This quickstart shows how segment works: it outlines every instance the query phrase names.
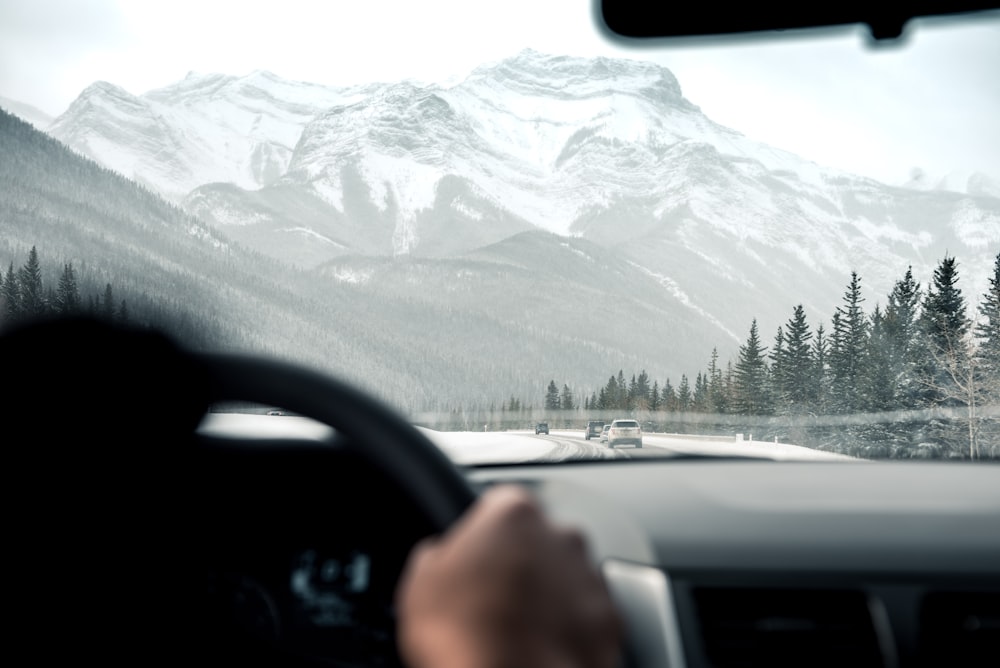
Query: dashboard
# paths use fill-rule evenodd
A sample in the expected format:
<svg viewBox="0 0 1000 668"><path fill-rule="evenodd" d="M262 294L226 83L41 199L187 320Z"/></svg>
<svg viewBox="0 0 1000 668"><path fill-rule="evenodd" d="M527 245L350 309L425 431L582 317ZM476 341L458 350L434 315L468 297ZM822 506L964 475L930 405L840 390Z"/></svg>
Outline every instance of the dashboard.
<svg viewBox="0 0 1000 668"><path fill-rule="evenodd" d="M469 467L462 470L475 488L511 481L531 488L556 521L581 527L627 624L625 666L687 668L741 666L993 666L1000 655L1000 469L996 465L947 462L775 462L763 460L641 460ZM208 613L215 643L225 658L276 656L285 664L348 666L396 666L392 593L411 545L434 532L432 524L357 450L332 436L313 440L270 438L234 449L217 440L204 470Z"/></svg>
<svg viewBox="0 0 1000 668"><path fill-rule="evenodd" d="M201 562L204 575L204 625L207 643L219 660L243 662L249 659L267 665L398 666L394 638L393 593L409 549L421 538L432 533L432 524L365 459L336 443L313 444L276 439L255 441L250 448L218 447L208 451L201 468Z"/></svg>
<svg viewBox="0 0 1000 668"><path fill-rule="evenodd" d="M789 666L996 666L1000 660L1000 468L993 464L945 462L874 462L668 461L649 460L486 468L470 474L479 483L515 482L531 486L555 519L583 528L624 615L629 634L627 665L684 667Z"/></svg>

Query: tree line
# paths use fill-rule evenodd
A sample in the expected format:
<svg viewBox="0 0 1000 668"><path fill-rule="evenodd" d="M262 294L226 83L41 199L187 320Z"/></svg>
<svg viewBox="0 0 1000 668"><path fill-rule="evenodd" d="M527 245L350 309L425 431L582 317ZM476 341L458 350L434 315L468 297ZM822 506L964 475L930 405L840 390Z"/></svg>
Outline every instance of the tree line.
<svg viewBox="0 0 1000 668"><path fill-rule="evenodd" d="M675 386L669 378L661 385L643 371L628 380L622 370L610 376L600 390L583 399L582 408L589 415L627 415L643 419L649 428L685 433L742 433L866 457L915 457L1000 458L1000 258L997 254L989 286L971 317L959 284L958 264L954 256L941 259L926 289L914 279L911 267L896 281L884 304L865 311L860 276L853 272L828 327L810 325L802 305L795 305L787 322L780 326L767 346L754 319L735 360L721 366L717 350L713 348L707 368L697 372L692 381L685 373ZM544 406L548 411L563 407L563 396L569 396L568 407L575 407L568 386L559 396L554 379L548 386Z"/></svg>
<svg viewBox="0 0 1000 668"><path fill-rule="evenodd" d="M436 419L436 428L483 429L523 428L538 420L549 420L556 427L579 427L589 418L633 417L642 420L647 429L680 433L744 434L866 457L915 457L1000 458L1000 256L998 252L987 289L971 314L959 284L958 263L953 256L940 260L926 289L914 279L911 268L894 284L883 305L865 311L860 276L854 271L828 325L811 326L800 303L767 346L754 319L735 359L721 365L717 349L712 349L707 366L691 377L683 373L676 385L668 378L661 384L643 371L627 377L621 369L588 396L578 397L567 384L549 380L540 405L514 396L497 406L471 410L458 405ZM195 342L206 336L199 322L175 306L126 289L113 289L111 280L93 268L81 273L70 260L46 271L34 245L21 266L0 270L0 327L42 317L84 314L117 322L161 327L178 335L177 323L188 323L180 338Z"/></svg>
<svg viewBox="0 0 1000 668"><path fill-rule="evenodd" d="M122 325L157 328L170 333L179 340L198 348L217 338L217 333L177 305L123 288L115 289L110 281L96 278L104 272L90 270L84 278L72 261L66 261L58 271L43 267L37 247L32 245L23 264L16 268L12 259L5 271L0 270L0 330L25 323L52 318L81 316L90 317Z"/></svg>
<svg viewBox="0 0 1000 668"><path fill-rule="evenodd" d="M131 322L127 302L123 297L117 304L111 283L106 283L103 293L88 294L85 301L81 295L77 274L72 262L64 263L56 286L45 286L41 264L36 247L32 246L24 264L15 270L13 260L9 265L6 273L0 272L0 298L2 305L0 316L5 326L36 320L52 316L62 316L87 315L121 323Z"/></svg>

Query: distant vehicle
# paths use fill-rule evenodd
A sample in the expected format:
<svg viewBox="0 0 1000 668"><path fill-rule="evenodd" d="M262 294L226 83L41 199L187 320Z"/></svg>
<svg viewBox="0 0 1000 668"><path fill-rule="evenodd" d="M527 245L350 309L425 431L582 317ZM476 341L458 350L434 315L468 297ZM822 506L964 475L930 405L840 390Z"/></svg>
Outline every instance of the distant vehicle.
<svg viewBox="0 0 1000 668"><path fill-rule="evenodd" d="M585 440L589 440L593 436L599 437L606 422L598 420L592 420L587 423L585 430Z"/></svg>
<svg viewBox="0 0 1000 668"><path fill-rule="evenodd" d="M535 427L535 434L537 435L543 433L547 435L549 434L549 429L548 424L544 422L539 422Z"/></svg>
<svg viewBox="0 0 1000 668"><path fill-rule="evenodd" d="M600 443L604 443L608 442L608 435L610 428L610 424L605 424L602 430L600 438Z"/></svg>
<svg viewBox="0 0 1000 668"><path fill-rule="evenodd" d="M266 415L273 416L279 416L283 415L283 412L279 410L269 410Z"/></svg>
<svg viewBox="0 0 1000 668"><path fill-rule="evenodd" d="M619 419L612 422L609 429L607 442L610 448L614 448L618 445L627 444L631 444L638 448L642 448L642 430L640 425L636 420L628 419Z"/></svg>

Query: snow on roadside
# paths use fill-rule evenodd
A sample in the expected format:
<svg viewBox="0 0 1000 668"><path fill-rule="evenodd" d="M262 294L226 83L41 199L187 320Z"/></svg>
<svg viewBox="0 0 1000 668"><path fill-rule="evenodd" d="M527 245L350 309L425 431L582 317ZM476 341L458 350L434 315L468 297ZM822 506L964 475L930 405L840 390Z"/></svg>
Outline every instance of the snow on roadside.
<svg viewBox="0 0 1000 668"><path fill-rule="evenodd" d="M686 438L682 435L662 435L646 434L643 439L644 444L663 447L679 453L697 455L738 456L760 457L778 460L818 460L863 461L849 456L796 445L763 441L737 441L733 438L714 440L708 440L703 438Z"/></svg>
<svg viewBox="0 0 1000 668"><path fill-rule="evenodd" d="M529 433L521 434L506 432L441 432L418 427L426 436L457 464L506 463L514 463L542 459L546 458L558 445L554 442L535 437Z"/></svg>

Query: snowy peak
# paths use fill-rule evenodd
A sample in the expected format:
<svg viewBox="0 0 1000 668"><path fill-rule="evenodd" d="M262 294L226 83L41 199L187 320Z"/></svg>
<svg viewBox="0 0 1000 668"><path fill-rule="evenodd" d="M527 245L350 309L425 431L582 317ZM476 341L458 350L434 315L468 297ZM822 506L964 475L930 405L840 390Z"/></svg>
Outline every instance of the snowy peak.
<svg viewBox="0 0 1000 668"><path fill-rule="evenodd" d="M177 82L161 88L149 91L143 96L148 99L169 104L183 97L192 97L196 98L215 95L229 84L238 81L238 77L217 73L211 73L201 74L190 71L185 78Z"/></svg>
<svg viewBox="0 0 1000 668"><path fill-rule="evenodd" d="M108 113L115 114L121 117L134 116L147 116L152 113L150 107L146 102L122 88L109 82L103 81L98 81L87 86L70 106L67 111L57 119L53 125L53 130L64 125L63 119L69 115L79 116L83 115Z"/></svg>
<svg viewBox="0 0 1000 668"><path fill-rule="evenodd" d="M172 106L180 105L194 107L211 103L234 104L267 112L275 108L291 113L313 117L318 110L357 100L367 94L366 86L335 88L316 84L286 80L273 73L263 70L258 70L244 76L235 76L216 73L202 74L191 72L184 79L168 86L145 93L143 97Z"/></svg>
<svg viewBox="0 0 1000 668"><path fill-rule="evenodd" d="M554 166L571 138L578 142L581 131L600 139L630 143L667 143L724 130L704 117L696 107L684 99L676 79L669 70L653 63L620 59L554 56L526 50L516 56L475 70L468 78L447 92L477 121L480 132L494 144L508 147L512 153L520 153L520 147L530 148L530 153L522 153L523 159L545 169Z"/></svg>
<svg viewBox="0 0 1000 668"><path fill-rule="evenodd" d="M64 113L54 120L46 131L77 152L123 175L156 191L169 195L172 191L167 185L172 182L191 182L194 178L191 166L177 155L183 144L177 126L169 120L155 104L134 95L111 83L100 81L92 84L83 91Z"/></svg>
<svg viewBox="0 0 1000 668"><path fill-rule="evenodd" d="M270 72L256 71L242 77L213 73L191 73L176 83L135 96L111 84L100 81L88 87L50 129L51 134L79 152L178 201L199 186L213 182L230 183L246 189L256 189L274 182L287 171L292 152L306 124L327 108L365 98L371 87L336 88L285 80Z"/></svg>
<svg viewBox="0 0 1000 668"><path fill-rule="evenodd" d="M467 81L479 81L482 85L502 87L519 94L549 97L553 96L578 99L606 96L610 93L640 94L662 104L689 104L682 96L680 86L673 74L667 69L651 62L601 57L593 58L548 55L526 48L516 56L491 65L482 66L474 70Z"/></svg>
<svg viewBox="0 0 1000 668"><path fill-rule="evenodd" d="M311 163L335 165L371 150L395 157L405 156L424 164L440 164L448 152L462 152L464 146L457 139L469 141L469 126L453 107L443 92L433 87L424 88L406 82L385 86L358 103L335 106L324 112L305 128L289 169L291 173Z"/></svg>

